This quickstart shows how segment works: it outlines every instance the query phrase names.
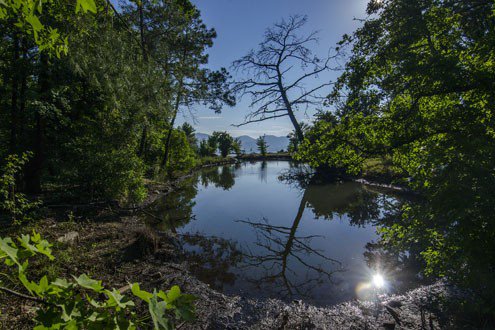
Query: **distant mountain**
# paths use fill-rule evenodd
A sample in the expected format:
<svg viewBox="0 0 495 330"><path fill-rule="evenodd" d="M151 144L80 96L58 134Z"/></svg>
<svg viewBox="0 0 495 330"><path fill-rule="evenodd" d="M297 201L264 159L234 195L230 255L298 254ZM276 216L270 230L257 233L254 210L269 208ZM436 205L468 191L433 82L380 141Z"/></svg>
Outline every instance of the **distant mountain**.
<svg viewBox="0 0 495 330"><path fill-rule="evenodd" d="M242 135L244 136L239 136L238 138L241 142L241 149L244 150L245 153L257 153L258 151L256 143L256 139L246 135Z"/></svg>
<svg viewBox="0 0 495 330"><path fill-rule="evenodd" d="M195 133L196 138L198 142L198 143L204 140L206 140L210 137L209 136L208 134L200 133Z"/></svg>
<svg viewBox="0 0 495 330"><path fill-rule="evenodd" d="M286 151L288 147L289 143L289 139L287 137L283 136L265 135L265 140L268 145L268 152L274 153L282 150ZM239 136L241 143L241 149L243 149L245 153L258 153L258 149L256 143L256 139L247 135ZM200 141L208 139L209 135L202 133L196 133L196 137L199 143Z"/></svg>
<svg viewBox="0 0 495 330"><path fill-rule="evenodd" d="M265 141L267 142L268 146L268 151L271 152L277 152L281 150L287 151L289 144L289 139L285 136L284 136L265 135Z"/></svg>

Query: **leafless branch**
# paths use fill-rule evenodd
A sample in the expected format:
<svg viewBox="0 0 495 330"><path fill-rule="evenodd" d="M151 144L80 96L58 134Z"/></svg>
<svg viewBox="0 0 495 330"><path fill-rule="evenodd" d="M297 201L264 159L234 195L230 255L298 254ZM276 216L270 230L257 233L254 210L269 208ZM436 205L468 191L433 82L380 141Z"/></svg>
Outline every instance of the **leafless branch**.
<svg viewBox="0 0 495 330"><path fill-rule="evenodd" d="M307 23L307 17L296 15L280 22L266 30L263 42L259 46L257 50L252 50L245 56L233 63L233 67L239 76L244 77L233 84L232 90L242 97L247 96L251 97L250 107L254 109L246 117L244 122L235 126L239 127L251 123L258 122L270 119L288 116L292 123L299 139L303 138L301 126L295 115L300 106L305 106L307 112L309 106L322 104L323 96L317 94L325 87L332 84L328 82L324 82L315 87L306 88L305 84L310 78L317 79L321 73L334 69L329 64L332 59L336 59L337 55L328 57L324 60L314 56L311 49L318 40L318 35L316 31L300 37L300 29ZM288 75L294 75L296 70L300 70L299 77L291 82L288 82Z"/></svg>

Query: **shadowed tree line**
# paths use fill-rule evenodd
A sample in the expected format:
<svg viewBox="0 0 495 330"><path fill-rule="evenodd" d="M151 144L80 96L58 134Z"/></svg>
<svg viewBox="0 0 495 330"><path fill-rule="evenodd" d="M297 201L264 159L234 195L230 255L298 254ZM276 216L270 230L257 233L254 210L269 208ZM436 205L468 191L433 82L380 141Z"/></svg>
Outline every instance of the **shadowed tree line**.
<svg viewBox="0 0 495 330"><path fill-rule="evenodd" d="M233 105L235 101L228 88L229 73L224 69L213 71L206 68L208 60L207 49L212 46L217 33L203 23L199 11L190 1L174 0L122 2L120 11L115 10L110 2L99 0L91 7L92 15L81 15L57 1L43 1L43 9L35 17L46 30L64 31L61 42L50 48L40 39L34 40L30 26L24 27L16 23L15 19L0 19L0 161L5 167L8 154L28 154L29 160L16 174L16 190L32 194L57 191L66 197L88 200L111 199L138 201L145 197L144 178L155 178L161 174L188 170L198 163L197 149L190 126L174 127L177 114L200 104L217 112L225 105ZM16 13L8 6L5 15L15 17ZM65 51L54 52L49 49L64 46ZM41 29L33 35L40 37Z"/></svg>

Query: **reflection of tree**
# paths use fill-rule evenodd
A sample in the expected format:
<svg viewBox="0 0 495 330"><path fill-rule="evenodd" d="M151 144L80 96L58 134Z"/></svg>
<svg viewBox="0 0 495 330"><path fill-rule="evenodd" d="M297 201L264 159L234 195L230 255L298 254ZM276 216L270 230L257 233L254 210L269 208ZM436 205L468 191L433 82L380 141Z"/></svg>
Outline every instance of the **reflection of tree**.
<svg viewBox="0 0 495 330"><path fill-rule="evenodd" d="M220 167L215 167L207 169L202 170L200 175L201 183L206 188L209 184L213 184L215 187L220 188L227 190L231 189L235 183L235 169L233 166L228 165Z"/></svg>
<svg viewBox="0 0 495 330"><path fill-rule="evenodd" d="M308 204L312 209L315 217L330 220L336 217L341 217L345 214L349 218L351 225L361 226L379 219L381 212L380 212L385 196L371 192L363 188L361 184L349 182L341 183L322 185L310 185L305 189L308 196Z"/></svg>
<svg viewBox="0 0 495 330"><path fill-rule="evenodd" d="M260 164L259 177L260 181L266 183L267 181L267 177L268 173L267 168L267 163L266 161L262 161Z"/></svg>
<svg viewBox="0 0 495 330"><path fill-rule="evenodd" d="M183 226L188 223L193 216L192 210L195 204L194 199L197 194L197 177L193 177L183 182L180 188L164 196L153 204L149 211L149 215L153 217L148 220L165 229L170 229L175 232L175 228Z"/></svg>
<svg viewBox="0 0 495 330"><path fill-rule="evenodd" d="M377 269L386 274L386 276L393 279L395 288L402 291L411 289L417 286L419 281L418 275L424 267L424 264L420 256L420 251L413 249L406 253L388 248L381 242L370 242L365 246L364 258L368 266L372 269ZM423 281L426 283L427 279L423 277Z"/></svg>
<svg viewBox="0 0 495 330"><path fill-rule="evenodd" d="M289 298L296 295L302 297L309 296L312 290L325 280L331 281L331 277L334 272L328 264L335 266L335 264L341 265L339 261L330 258L322 254L322 252L311 247L311 241L318 235L302 236L296 235L307 201L306 193L301 200L295 219L290 227L270 225L268 222L260 223L248 221L238 221L249 225L257 232L257 246L263 248L264 254L248 252L244 254L245 259L242 267L254 267L264 269L264 274L260 277L246 279L259 286L267 285L269 289L274 290L284 298ZM317 264L308 261L310 256L317 256L321 261ZM306 274L305 278L298 274L296 268L305 268Z"/></svg>
<svg viewBox="0 0 495 330"><path fill-rule="evenodd" d="M399 205L397 202L400 198L392 198L378 191L373 191L360 183L354 182L321 182L319 177L307 166L301 165L292 167L280 176L279 179L304 191L308 205L312 210L316 218L322 218L331 220L337 217L347 216L351 225L362 227L368 224L375 224L383 221L389 214L383 211L395 212Z"/></svg>
<svg viewBox="0 0 495 330"><path fill-rule="evenodd" d="M199 234L186 234L181 236L182 242L192 247L187 250L186 254L190 263L192 272L198 276L200 280L210 284L215 290L222 290L224 284L228 284L233 285L236 279L236 275L231 271L231 267L235 267L243 258L237 247L236 242L217 237L209 237Z"/></svg>

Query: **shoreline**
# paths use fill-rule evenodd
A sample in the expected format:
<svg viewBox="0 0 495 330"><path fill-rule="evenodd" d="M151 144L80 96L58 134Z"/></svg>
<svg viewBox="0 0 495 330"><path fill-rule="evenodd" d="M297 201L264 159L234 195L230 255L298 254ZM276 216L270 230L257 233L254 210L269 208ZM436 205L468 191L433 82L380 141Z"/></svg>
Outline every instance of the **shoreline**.
<svg viewBox="0 0 495 330"><path fill-rule="evenodd" d="M380 296L381 303L354 300L327 307L318 307L299 301L289 303L276 299L251 299L236 295L232 296L218 292L199 280L191 271L191 265L177 244L177 233L152 231L147 227L140 213L157 199L179 189L182 183L202 168L235 163L236 159L203 165L159 187L149 182L150 195L145 202L136 209L126 210L110 206L97 208L84 215L75 214L74 219L66 219L66 214L56 214L31 225L54 245L55 265L48 266L62 277L87 273L103 281L106 287L122 288L129 282L140 282L143 288L150 290L155 287L165 289L177 284L183 291L197 296L197 322L187 325L186 329L266 329L270 328L287 329L297 328L338 329L390 329L407 325L407 329L428 329L441 327L441 320L449 314L437 305L442 296L451 296L453 301L460 294L444 282L419 287L400 295ZM0 321L11 328L29 329L34 305L2 295L0 299L1 312ZM61 243L62 238L73 235L76 239ZM430 306L424 305L427 300L436 302ZM45 270L40 268L38 276ZM27 312L18 312L27 308ZM148 251L150 245L155 247Z"/></svg>

